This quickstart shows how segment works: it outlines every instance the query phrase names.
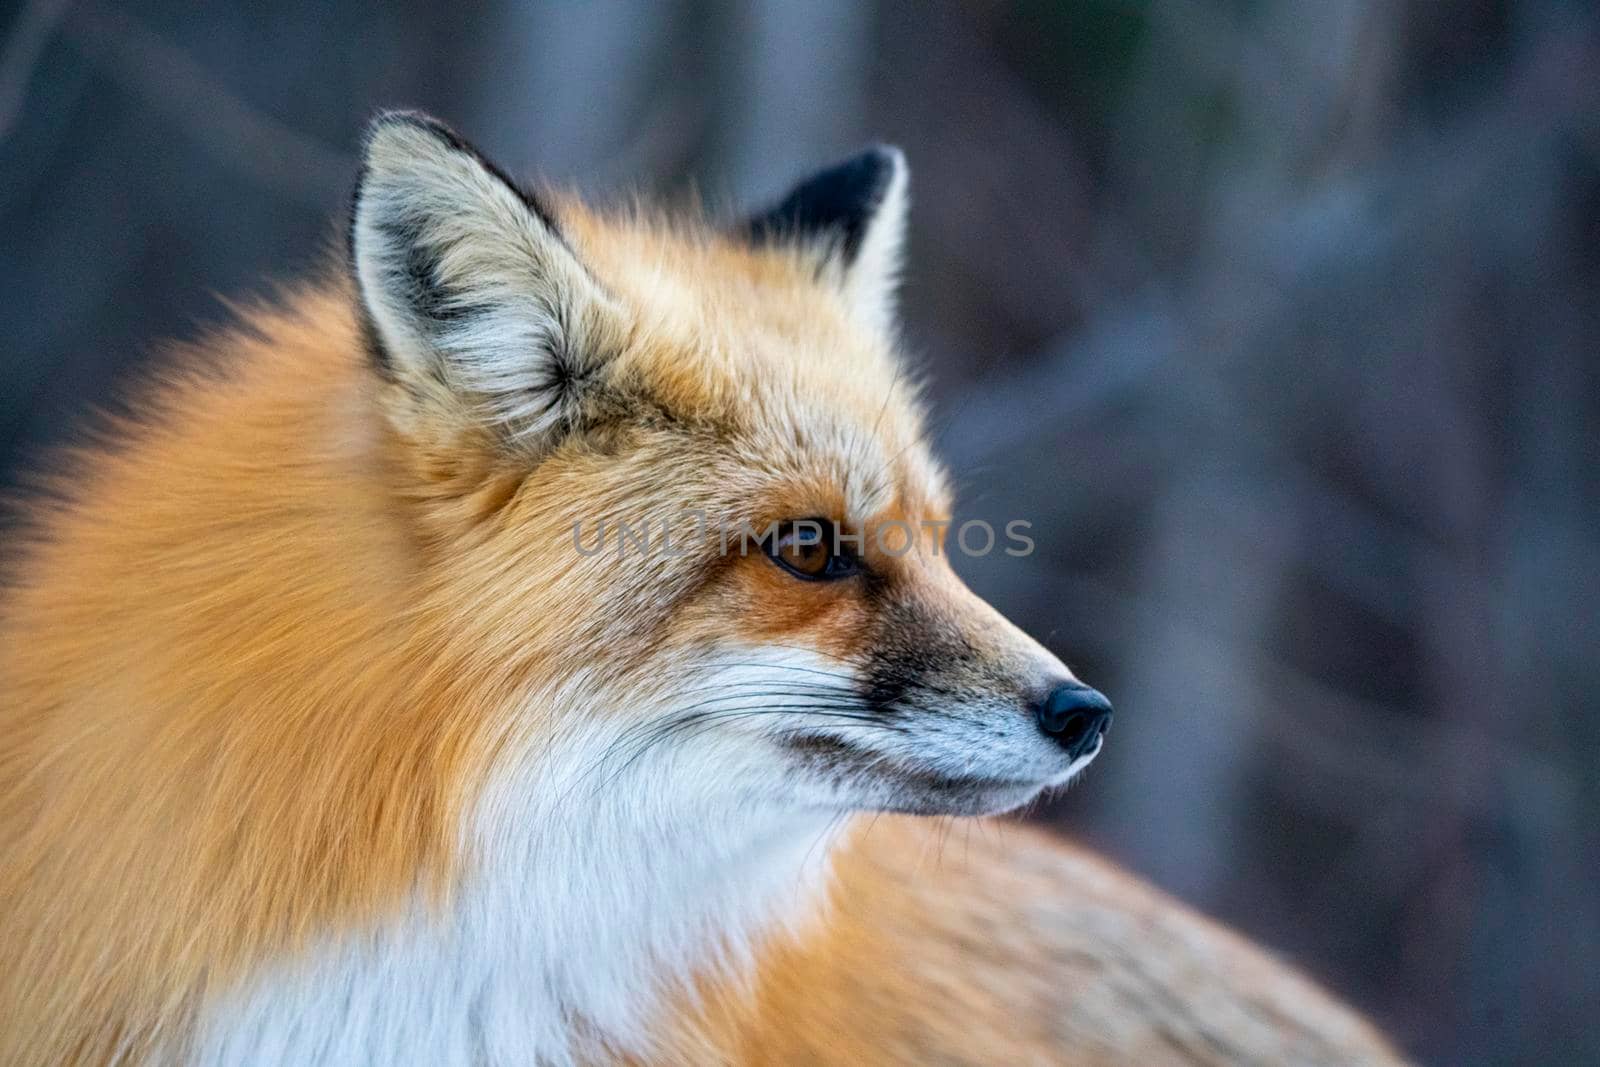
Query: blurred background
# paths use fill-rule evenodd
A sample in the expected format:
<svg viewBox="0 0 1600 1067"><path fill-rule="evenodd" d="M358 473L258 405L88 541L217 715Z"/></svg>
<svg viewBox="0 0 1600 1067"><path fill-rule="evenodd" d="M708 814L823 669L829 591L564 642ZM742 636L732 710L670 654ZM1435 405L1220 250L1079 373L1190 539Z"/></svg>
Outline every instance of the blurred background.
<svg viewBox="0 0 1600 1067"><path fill-rule="evenodd" d="M31 0L0 16L0 462L8 482L37 448L60 440L166 337L186 337L226 316L215 294L250 295L317 265L338 237L363 120L376 106L421 106L449 120L509 169L614 197L642 187L728 209L774 197L797 175L879 138L908 151L915 201L905 299L907 347L931 375L940 445L965 488L960 517L1033 521L1035 555L956 560L973 585L1118 702L1116 735L1085 783L1040 815L1267 943L1368 1010L1425 1062L1600 1063L1600 85L1600 11L1576 0L1176 0L544 3L490 0L449 11L418 3L104 4Z"/></svg>

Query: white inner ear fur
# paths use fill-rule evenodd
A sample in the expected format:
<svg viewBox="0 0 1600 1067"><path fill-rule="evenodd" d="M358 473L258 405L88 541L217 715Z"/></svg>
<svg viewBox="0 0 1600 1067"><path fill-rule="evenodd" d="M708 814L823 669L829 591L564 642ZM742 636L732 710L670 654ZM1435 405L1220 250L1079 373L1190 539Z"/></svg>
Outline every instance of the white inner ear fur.
<svg viewBox="0 0 1600 1067"><path fill-rule="evenodd" d="M854 260L845 268L841 283L846 300L857 319L882 334L892 336L897 324L897 298L903 259L904 240L909 204L909 171L903 155L898 149L888 148L893 165L879 207L868 221Z"/></svg>
<svg viewBox="0 0 1600 1067"><path fill-rule="evenodd" d="M562 240L506 182L441 130L414 118L381 119L371 132L352 230L354 265L363 300L394 373L423 396L437 395L496 427L513 441L535 446L564 420L571 386L605 358L601 339L610 301Z"/></svg>

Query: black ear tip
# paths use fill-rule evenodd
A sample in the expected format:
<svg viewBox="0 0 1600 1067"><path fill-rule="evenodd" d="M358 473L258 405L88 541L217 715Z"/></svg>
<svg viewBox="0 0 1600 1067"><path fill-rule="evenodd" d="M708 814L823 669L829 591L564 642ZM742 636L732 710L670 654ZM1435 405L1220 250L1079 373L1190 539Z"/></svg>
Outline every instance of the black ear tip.
<svg viewBox="0 0 1600 1067"><path fill-rule="evenodd" d="M906 171L905 154L895 146L878 143L820 172L813 180L822 179L842 188L851 190L865 201L881 199L897 176Z"/></svg>
<svg viewBox="0 0 1600 1067"><path fill-rule="evenodd" d="M746 238L760 244L788 239L830 235L836 237L846 263L853 261L869 224L898 181L903 184L906 168L903 152L892 145L875 144L853 156L813 174L776 205L746 221L743 228Z"/></svg>
<svg viewBox="0 0 1600 1067"><path fill-rule="evenodd" d="M878 168L892 173L905 171L907 167L905 154L898 146L881 143L875 143L866 149L861 155L871 157Z"/></svg>

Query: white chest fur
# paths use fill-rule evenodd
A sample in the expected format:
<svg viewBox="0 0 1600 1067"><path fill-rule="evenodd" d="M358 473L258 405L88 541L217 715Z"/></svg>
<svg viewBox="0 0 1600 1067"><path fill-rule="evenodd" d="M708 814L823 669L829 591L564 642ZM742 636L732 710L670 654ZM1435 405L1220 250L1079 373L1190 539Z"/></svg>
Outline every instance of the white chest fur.
<svg viewBox="0 0 1600 1067"><path fill-rule="evenodd" d="M718 782L718 756L682 752L629 770L623 781L584 781L599 739L591 738L555 759L551 749L490 787L470 834L474 872L443 915L420 906L369 931L342 933L303 958L276 963L206 1009L192 1050L204 1064L422 1064L439 1067L491 1064L568 1064L613 1050L647 1052L656 1012L687 976L720 967L737 975L763 933L813 916L825 880L834 822L825 816L765 811L680 784Z"/></svg>

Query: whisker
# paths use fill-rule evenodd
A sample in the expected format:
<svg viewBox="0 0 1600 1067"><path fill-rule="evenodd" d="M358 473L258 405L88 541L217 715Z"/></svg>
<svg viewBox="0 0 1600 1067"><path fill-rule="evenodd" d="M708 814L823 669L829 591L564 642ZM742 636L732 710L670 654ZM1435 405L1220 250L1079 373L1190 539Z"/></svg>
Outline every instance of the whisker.
<svg viewBox="0 0 1600 1067"><path fill-rule="evenodd" d="M712 699L663 719L641 724L641 730L630 729L617 739L587 768L574 781L568 795L624 750L624 746L633 744L633 751L599 786L604 788L632 766L650 750L691 728L695 728L692 737L728 720L768 715L803 716L852 726L897 731L901 729L897 724L885 722L855 701L827 704L815 703L758 704L703 710L706 704L739 698L734 695Z"/></svg>
<svg viewBox="0 0 1600 1067"><path fill-rule="evenodd" d="M793 664L775 662L747 661L730 661L718 660L706 663L674 665L663 668L659 673L707 673L723 667L742 667L756 669L785 670L841 679L854 682L856 677L849 674ZM779 644L772 647L803 651L811 651L800 646ZM850 661L836 657L841 662L849 665Z"/></svg>

